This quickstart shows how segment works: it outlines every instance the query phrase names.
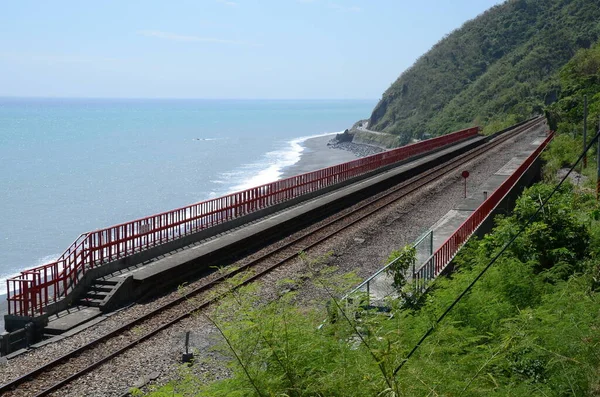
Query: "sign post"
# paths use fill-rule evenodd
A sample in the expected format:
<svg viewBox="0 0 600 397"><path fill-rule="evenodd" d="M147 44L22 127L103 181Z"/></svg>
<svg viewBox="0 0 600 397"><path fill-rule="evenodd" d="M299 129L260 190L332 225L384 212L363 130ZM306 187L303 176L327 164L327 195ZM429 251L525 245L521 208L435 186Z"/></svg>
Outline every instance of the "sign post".
<svg viewBox="0 0 600 397"><path fill-rule="evenodd" d="M463 174L461 174L464 179L464 198L468 197L467 196L467 179L469 176L470 175L468 171L466 170L461 173Z"/></svg>

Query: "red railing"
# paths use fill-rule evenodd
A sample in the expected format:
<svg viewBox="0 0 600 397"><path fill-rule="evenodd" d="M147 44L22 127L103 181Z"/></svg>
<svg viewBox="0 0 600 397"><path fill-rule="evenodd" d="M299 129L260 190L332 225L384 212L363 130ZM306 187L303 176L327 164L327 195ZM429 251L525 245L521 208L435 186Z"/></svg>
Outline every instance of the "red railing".
<svg viewBox="0 0 600 397"><path fill-rule="evenodd" d="M86 271L93 268L194 233L256 211L321 189L336 184L443 146L476 136L480 128L474 127L330 167L292 177L170 211L99 230L83 234L55 261L23 272L17 277L7 280L9 314L24 316L33 316L41 312L47 304L54 302L68 294Z"/></svg>
<svg viewBox="0 0 600 397"><path fill-rule="evenodd" d="M541 153L548 144L554 138L554 133L550 132L546 138L538 148L490 195L432 255L413 275L413 280L416 290L422 292L427 288L428 283L440 274L451 261L462 246L503 199L506 194L512 189L515 184Z"/></svg>

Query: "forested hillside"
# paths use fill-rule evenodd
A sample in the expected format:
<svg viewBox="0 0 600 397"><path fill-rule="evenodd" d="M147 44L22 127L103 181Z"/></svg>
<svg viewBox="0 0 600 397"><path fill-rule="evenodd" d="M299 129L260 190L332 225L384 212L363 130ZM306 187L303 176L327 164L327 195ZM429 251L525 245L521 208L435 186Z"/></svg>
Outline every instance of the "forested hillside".
<svg viewBox="0 0 600 397"><path fill-rule="evenodd" d="M543 108L557 100L560 84L558 72L581 48L589 48L600 36L600 5L597 0L510 0L487 11L444 38L399 77L383 95L370 118L370 129L401 135L404 142L413 137L421 137L424 133L439 135L474 123L498 129L536 113L542 113Z"/></svg>
<svg viewBox="0 0 600 397"><path fill-rule="evenodd" d="M581 49L558 74L560 87L558 101L547 107L546 112L551 128L565 133L582 130L583 117L584 96L588 97L588 112L590 123L596 125L600 114L600 42L589 49Z"/></svg>

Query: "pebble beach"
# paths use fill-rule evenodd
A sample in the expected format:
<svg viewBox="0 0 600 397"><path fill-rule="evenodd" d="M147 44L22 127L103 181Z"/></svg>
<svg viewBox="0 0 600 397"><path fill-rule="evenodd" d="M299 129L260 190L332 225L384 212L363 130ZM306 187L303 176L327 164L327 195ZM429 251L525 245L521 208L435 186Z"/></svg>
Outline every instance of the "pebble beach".
<svg viewBox="0 0 600 397"><path fill-rule="evenodd" d="M302 143L304 149L298 162L282 170L281 178L285 178L304 173L313 171L374 154L384 151L384 149L368 145L356 144L349 142L337 142L334 135L328 135L308 139Z"/></svg>

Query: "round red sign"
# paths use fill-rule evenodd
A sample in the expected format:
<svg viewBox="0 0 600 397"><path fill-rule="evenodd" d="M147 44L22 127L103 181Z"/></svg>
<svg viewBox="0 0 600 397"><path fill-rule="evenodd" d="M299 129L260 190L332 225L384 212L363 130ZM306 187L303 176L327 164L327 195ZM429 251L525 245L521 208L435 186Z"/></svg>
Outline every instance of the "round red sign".
<svg viewBox="0 0 600 397"><path fill-rule="evenodd" d="M469 173L469 172L465 170L466 171L463 171L461 175L462 175L462 177L466 179L467 178L468 178L470 174Z"/></svg>

